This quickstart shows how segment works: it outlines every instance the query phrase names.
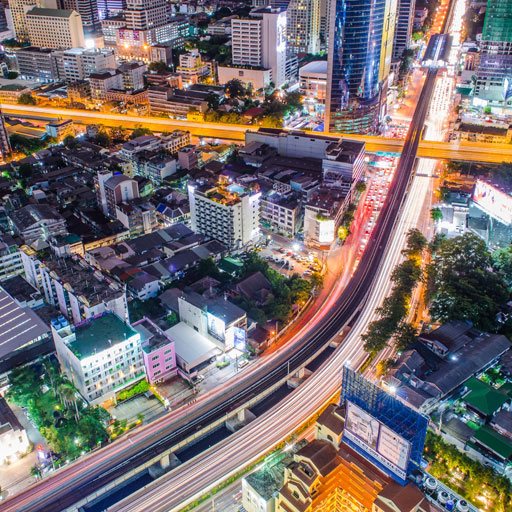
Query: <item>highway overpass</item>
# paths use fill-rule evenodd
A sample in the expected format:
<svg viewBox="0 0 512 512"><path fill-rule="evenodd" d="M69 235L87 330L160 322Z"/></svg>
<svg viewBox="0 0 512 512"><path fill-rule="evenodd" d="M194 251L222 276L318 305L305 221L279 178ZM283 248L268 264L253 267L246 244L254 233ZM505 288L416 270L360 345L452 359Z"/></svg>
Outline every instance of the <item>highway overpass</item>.
<svg viewBox="0 0 512 512"><path fill-rule="evenodd" d="M192 135L210 138L228 139L237 141L244 140L246 131L257 126L238 125L188 121L154 117L144 117L116 114L110 114L92 111L19 105L1 104L0 107L6 115L37 119L73 119L76 123L87 124L102 124L106 126L133 128L141 125L155 131L170 131L176 129L182 129L190 131ZM472 142L450 142L426 141L422 140L418 147L418 157L427 158L461 160L492 163L512 162L512 144L491 144ZM366 141L367 152L378 152L401 153L404 145L403 140L372 136L363 136L348 134L347 138ZM318 136L321 132L308 132Z"/></svg>

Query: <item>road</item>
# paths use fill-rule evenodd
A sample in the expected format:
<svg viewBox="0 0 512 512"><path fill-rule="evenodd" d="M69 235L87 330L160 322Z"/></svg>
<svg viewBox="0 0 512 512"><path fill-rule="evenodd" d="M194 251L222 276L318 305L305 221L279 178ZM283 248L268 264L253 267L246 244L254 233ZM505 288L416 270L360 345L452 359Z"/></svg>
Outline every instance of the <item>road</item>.
<svg viewBox="0 0 512 512"><path fill-rule="evenodd" d="M52 118L69 118L81 123L92 124L102 124L108 126L123 126L129 128L142 125L155 131L168 131L174 129L181 129L190 131L192 135L213 138L236 140L244 140L246 131L251 128L245 125L236 125L215 123L197 122L150 117L142 117L77 110L40 107L20 105L0 104L1 109L6 115L37 116ZM424 158L447 159L495 163L512 160L512 146L508 144L492 144L473 142L449 142L422 140L418 147L418 156ZM365 140L367 152L379 152L400 153L405 145L403 140L372 136L361 136L349 134L344 136L351 139ZM311 134L319 135L318 131Z"/></svg>
<svg viewBox="0 0 512 512"><path fill-rule="evenodd" d="M329 325L334 326L333 339L348 311L360 310L359 315L347 337L325 364L290 395L265 414L257 418L246 427L163 477L110 509L113 512L171 512L179 510L202 494L248 465L260 459L270 448L283 441L292 432L316 413L330 399L338 394L341 381L341 368L348 363L358 368L366 358L360 338L373 318L375 310L389 292L391 271L402 257L401 252L408 229L417 224L421 211L418 205L424 203L428 190L423 180L413 179L405 202L402 202L415 161L415 151L421 136L429 102L435 81L435 71L429 71L396 173L389 194L373 235L364 254L360 265L346 291L338 302L338 309L334 313L335 320L327 319L319 329ZM358 300L365 302L357 304Z"/></svg>
<svg viewBox="0 0 512 512"><path fill-rule="evenodd" d="M198 399L193 408L183 408L136 431L106 448L90 454L71 465L59 471L0 506L1 511L24 512L46 510L58 511L70 506L135 466L151 459L214 420L224 417L226 413L286 377L289 371L299 367L315 353L327 345L339 332L362 308L377 275L382 275L382 262L409 183L435 79L435 72L429 72L426 79L397 170L384 206L370 241L352 278L341 295L333 294L328 303L298 334L298 342L275 353L272 359L244 375L243 381L233 381L224 389L215 390ZM353 358L362 357L363 351L357 339L350 344L344 344L344 352L353 353Z"/></svg>

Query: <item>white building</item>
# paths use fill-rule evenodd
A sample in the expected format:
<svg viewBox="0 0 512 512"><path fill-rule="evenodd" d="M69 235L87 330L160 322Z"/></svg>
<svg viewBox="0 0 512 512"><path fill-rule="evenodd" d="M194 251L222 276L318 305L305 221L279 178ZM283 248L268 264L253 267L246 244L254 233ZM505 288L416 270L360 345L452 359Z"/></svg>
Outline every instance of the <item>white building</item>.
<svg viewBox="0 0 512 512"><path fill-rule="evenodd" d="M283 235L291 237L295 236L299 225L299 215L300 209L297 200L284 198L278 194L271 194L261 200L261 222L264 227L271 229Z"/></svg>
<svg viewBox="0 0 512 512"><path fill-rule="evenodd" d="M260 199L261 193L254 193L245 190L237 184L229 186L205 184L206 185L190 184L188 188L191 218L191 225L193 230L219 240L231 249L240 249L257 241L259 237Z"/></svg>
<svg viewBox="0 0 512 512"><path fill-rule="evenodd" d="M187 53L180 55L179 60L179 66L175 69L182 77L184 83L195 84L212 74L212 67L210 62L204 62L198 50L194 49Z"/></svg>
<svg viewBox="0 0 512 512"><path fill-rule="evenodd" d="M287 31L288 47L291 52L296 53L304 53L317 54L320 50L320 0L291 0L287 7L286 15L287 17Z"/></svg>
<svg viewBox="0 0 512 512"><path fill-rule="evenodd" d="M99 100L104 100L107 92L111 90L121 90L123 87L123 73L115 68L114 70L108 70L98 73L94 73L89 76L89 79L92 99Z"/></svg>
<svg viewBox="0 0 512 512"><path fill-rule="evenodd" d="M299 68L299 85L301 94L305 96L306 102L317 103L325 106L327 83L327 61L313 61Z"/></svg>
<svg viewBox="0 0 512 512"><path fill-rule="evenodd" d="M250 87L254 91L268 87L272 81L272 69L257 68L234 66L217 66L217 72L218 82L220 85L224 85L231 80L234 79L240 80L246 87Z"/></svg>
<svg viewBox="0 0 512 512"><path fill-rule="evenodd" d="M51 53L55 60L59 79L70 82L87 79L92 73L100 73L116 67L116 63L114 51L106 48L96 49L72 48L65 50L58 50Z"/></svg>
<svg viewBox="0 0 512 512"><path fill-rule="evenodd" d="M38 240L46 240L51 237L67 233L66 222L64 218L54 209L48 205L44 204L30 204L16 210L10 214L10 219L13 230L21 236L27 244L31 244Z"/></svg>
<svg viewBox="0 0 512 512"><path fill-rule="evenodd" d="M142 354L140 333L134 329L114 314L106 314L75 326L70 325L66 319L62 317L52 322L52 332L55 344L57 356L63 371L85 399L93 405L114 397L115 393L141 379L145 377L145 372Z"/></svg>
<svg viewBox="0 0 512 512"><path fill-rule="evenodd" d="M56 9L48 9L35 7L26 13L28 37L32 45L40 47L57 49L62 48L76 48L85 46L85 41L81 15L77 12L72 10Z"/></svg>
<svg viewBox="0 0 512 512"><path fill-rule="evenodd" d="M16 461L31 450L31 446L25 429L21 424L16 416L7 403L4 398L0 396L0 465L5 464L10 464Z"/></svg>
<svg viewBox="0 0 512 512"><path fill-rule="evenodd" d="M231 20L232 34L232 64L236 66L259 67L272 70L272 80L277 88L285 84L286 56L286 12L279 9L263 8L251 12L251 18L241 19L235 19Z"/></svg>
<svg viewBox="0 0 512 512"><path fill-rule="evenodd" d="M35 7L39 2L36 0L10 0L8 2L12 19L15 36L19 41L26 42L29 40L27 24L26 13L31 7Z"/></svg>
<svg viewBox="0 0 512 512"><path fill-rule="evenodd" d="M244 310L227 300L222 298L206 299L198 293L190 292L178 297L179 319L207 338L223 351L227 351L236 348L243 350L245 348L246 336L247 316Z"/></svg>
<svg viewBox="0 0 512 512"><path fill-rule="evenodd" d="M23 265L19 248L13 239L13 238L8 235L0 235L0 281L23 273Z"/></svg>

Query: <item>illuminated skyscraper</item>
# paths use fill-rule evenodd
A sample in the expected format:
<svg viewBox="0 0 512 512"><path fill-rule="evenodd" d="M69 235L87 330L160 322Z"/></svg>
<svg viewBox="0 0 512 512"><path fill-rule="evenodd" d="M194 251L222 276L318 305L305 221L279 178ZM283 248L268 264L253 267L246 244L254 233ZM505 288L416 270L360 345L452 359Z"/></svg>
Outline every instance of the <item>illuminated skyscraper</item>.
<svg viewBox="0 0 512 512"><path fill-rule="evenodd" d="M501 108L512 109L512 0L488 0L480 47L481 51L480 62L476 75L474 95L480 101L475 101L475 104Z"/></svg>
<svg viewBox="0 0 512 512"><path fill-rule="evenodd" d="M320 0L291 0L286 10L288 46L289 50L294 53L304 53L317 54L320 49Z"/></svg>
<svg viewBox="0 0 512 512"><path fill-rule="evenodd" d="M391 52L393 32L390 28L390 22L394 23L391 13L396 11L396 0L332 0L331 11L331 23L329 41L329 64L326 112L326 127L329 131L355 133L370 133L376 131L378 127L381 101L381 83L389 69L388 61Z"/></svg>

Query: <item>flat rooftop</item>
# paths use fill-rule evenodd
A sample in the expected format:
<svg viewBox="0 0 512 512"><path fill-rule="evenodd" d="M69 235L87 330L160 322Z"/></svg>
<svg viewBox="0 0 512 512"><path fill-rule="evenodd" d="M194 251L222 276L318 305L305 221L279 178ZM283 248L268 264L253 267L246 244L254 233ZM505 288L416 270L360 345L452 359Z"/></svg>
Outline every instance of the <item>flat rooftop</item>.
<svg viewBox="0 0 512 512"><path fill-rule="evenodd" d="M75 333L76 339L68 345L75 355L80 359L85 358L108 349L117 344L124 342L134 336L138 335L138 332L114 314L110 313L93 319L82 325L75 328Z"/></svg>
<svg viewBox="0 0 512 512"><path fill-rule="evenodd" d="M327 78L328 63L326 59L323 61L313 61L303 66L299 69L299 73L302 74L312 73L313 74L325 74Z"/></svg>

